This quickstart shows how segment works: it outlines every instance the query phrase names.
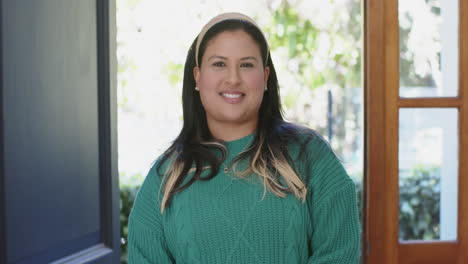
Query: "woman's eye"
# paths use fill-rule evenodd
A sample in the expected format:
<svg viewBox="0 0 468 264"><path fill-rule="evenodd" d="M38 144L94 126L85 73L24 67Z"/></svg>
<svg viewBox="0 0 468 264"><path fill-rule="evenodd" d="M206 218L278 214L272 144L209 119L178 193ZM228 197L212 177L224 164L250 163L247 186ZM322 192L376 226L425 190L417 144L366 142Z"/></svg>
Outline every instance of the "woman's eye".
<svg viewBox="0 0 468 264"><path fill-rule="evenodd" d="M253 67L253 64L251 63L243 63L242 62L241 67Z"/></svg>
<svg viewBox="0 0 468 264"><path fill-rule="evenodd" d="M217 62L213 63L213 66L220 67L224 67L225 65L225 63L223 62Z"/></svg>

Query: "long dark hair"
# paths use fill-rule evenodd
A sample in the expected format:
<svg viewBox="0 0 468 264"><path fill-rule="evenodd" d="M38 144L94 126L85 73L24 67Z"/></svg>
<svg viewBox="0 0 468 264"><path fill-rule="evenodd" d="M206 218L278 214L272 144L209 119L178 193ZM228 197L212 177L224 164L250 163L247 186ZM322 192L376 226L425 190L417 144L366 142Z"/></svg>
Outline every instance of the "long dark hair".
<svg viewBox="0 0 468 264"><path fill-rule="evenodd" d="M300 178L288 151L287 145L293 140L298 140L297 135L303 132L299 127L285 121L282 114L277 76L264 36L258 28L250 23L239 19L230 19L217 23L207 31L200 45L199 56L198 60L201 66L202 57L210 40L222 32L241 30L250 35L259 46L264 64L269 67L270 71L267 86L259 111L257 128L254 139L248 149L236 157L235 161L248 160L250 165L248 170L238 174L242 177L252 172L263 178L264 186L272 190L276 195L284 197L286 192L293 193L304 202L307 189L304 183L307 179ZM209 180L217 175L221 164L226 157L226 149L222 142L215 140L209 130L205 112L198 92L193 89L196 85L192 69L196 66L195 59L196 38L189 49L185 64L184 72L182 98L183 106L183 128L172 144L162 155L157 166L160 175L164 175L164 196L161 205L161 212L169 205L173 195L183 190L198 180ZM202 177L201 173L206 167L211 170L207 177ZM281 176L288 186L281 185L279 181ZM192 175L188 181L184 181L188 175ZM165 162L166 171L161 171ZM302 141L301 148L308 142ZM221 153L221 159L215 152Z"/></svg>

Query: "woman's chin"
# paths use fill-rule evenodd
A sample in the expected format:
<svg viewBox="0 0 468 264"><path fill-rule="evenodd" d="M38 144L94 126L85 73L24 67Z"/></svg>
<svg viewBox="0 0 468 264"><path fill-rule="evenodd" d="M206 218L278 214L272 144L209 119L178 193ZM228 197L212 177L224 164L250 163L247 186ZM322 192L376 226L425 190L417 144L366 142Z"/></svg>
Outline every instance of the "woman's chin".
<svg viewBox="0 0 468 264"><path fill-rule="evenodd" d="M216 121L222 124L231 124L240 125L245 123L249 123L253 121L253 119L251 118L246 118L246 116L241 114L237 114L229 113L218 117Z"/></svg>

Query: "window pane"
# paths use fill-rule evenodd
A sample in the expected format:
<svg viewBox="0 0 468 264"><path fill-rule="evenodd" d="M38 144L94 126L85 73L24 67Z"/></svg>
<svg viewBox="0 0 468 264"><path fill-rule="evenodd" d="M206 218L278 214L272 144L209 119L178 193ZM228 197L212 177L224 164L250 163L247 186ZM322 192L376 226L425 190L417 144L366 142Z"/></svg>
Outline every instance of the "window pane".
<svg viewBox="0 0 468 264"><path fill-rule="evenodd" d="M457 0L399 0L400 53L400 97L453 97L458 95L458 16L459 9Z"/></svg>
<svg viewBox="0 0 468 264"><path fill-rule="evenodd" d="M400 208L399 223L399 239L404 240L457 240L457 232L458 146L458 111L454 108L404 108L399 111L399 204Z"/></svg>

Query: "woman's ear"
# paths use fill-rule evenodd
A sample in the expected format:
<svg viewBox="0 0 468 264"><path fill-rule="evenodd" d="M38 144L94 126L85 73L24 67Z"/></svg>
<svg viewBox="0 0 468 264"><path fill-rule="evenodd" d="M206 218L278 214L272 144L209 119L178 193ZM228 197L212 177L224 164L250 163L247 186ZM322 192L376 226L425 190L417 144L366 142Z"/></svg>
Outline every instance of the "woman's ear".
<svg viewBox="0 0 468 264"><path fill-rule="evenodd" d="M269 74L270 72L270 68L267 66L266 65L264 72L264 80L266 84L268 81Z"/></svg>
<svg viewBox="0 0 468 264"><path fill-rule="evenodd" d="M197 87L198 85L198 84L200 76L200 70L198 66L195 66L193 69L193 74Z"/></svg>

